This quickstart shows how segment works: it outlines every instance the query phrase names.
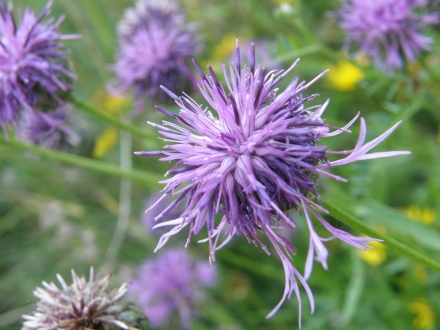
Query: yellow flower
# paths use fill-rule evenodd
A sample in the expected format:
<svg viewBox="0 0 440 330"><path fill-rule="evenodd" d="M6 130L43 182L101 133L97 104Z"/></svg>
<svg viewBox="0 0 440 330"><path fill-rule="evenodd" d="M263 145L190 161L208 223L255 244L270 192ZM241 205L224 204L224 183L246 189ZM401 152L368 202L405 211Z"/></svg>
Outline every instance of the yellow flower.
<svg viewBox="0 0 440 330"><path fill-rule="evenodd" d="M327 73L326 78L334 88L342 91L346 91L353 90L358 82L364 77L364 73L361 69L347 61L338 62L337 66L329 65L330 71Z"/></svg>
<svg viewBox="0 0 440 330"><path fill-rule="evenodd" d="M102 157L107 153L114 147L118 140L118 134L119 132L117 128L110 126L104 130L104 131L96 140L94 148L92 152L92 156L96 158L100 158Z"/></svg>
<svg viewBox="0 0 440 330"><path fill-rule="evenodd" d="M292 0L274 0L275 3L279 5L286 3L291 4L292 2Z"/></svg>
<svg viewBox="0 0 440 330"><path fill-rule="evenodd" d="M120 114L127 110L130 103L130 98L122 96L116 96L108 94L105 90L101 89L94 94L92 99L92 103L98 108L111 114L116 115Z"/></svg>
<svg viewBox="0 0 440 330"><path fill-rule="evenodd" d="M416 222L421 222L425 224L431 224L435 221L436 215L436 211L432 208L428 208L422 209L418 206L414 204L412 204L407 207L402 209L408 218Z"/></svg>
<svg viewBox="0 0 440 330"><path fill-rule="evenodd" d="M226 34L214 48L212 53L213 55L210 61L211 66L215 68L216 67L221 65L227 57L231 55L234 51L236 46L236 41L237 37L233 34ZM240 44L244 44L243 40Z"/></svg>
<svg viewBox="0 0 440 330"><path fill-rule="evenodd" d="M372 247L365 250L359 250L359 254L361 258L362 259L366 262L372 266L377 266L381 264L382 262L386 260L386 246L379 242L374 241L369 243L368 244Z"/></svg>
<svg viewBox="0 0 440 330"><path fill-rule="evenodd" d="M408 310L416 316L413 322L413 326L418 329L423 330L430 330L434 328L435 323L435 319L434 312L432 308L429 304L426 298L422 297L418 297L415 301L411 302L408 306Z"/></svg>

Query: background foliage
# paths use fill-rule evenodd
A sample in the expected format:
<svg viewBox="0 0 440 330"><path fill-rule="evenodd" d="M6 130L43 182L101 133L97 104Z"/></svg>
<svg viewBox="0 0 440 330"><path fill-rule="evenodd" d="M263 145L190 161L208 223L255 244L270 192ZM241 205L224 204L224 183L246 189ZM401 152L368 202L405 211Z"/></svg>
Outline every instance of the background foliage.
<svg viewBox="0 0 440 330"><path fill-rule="evenodd" d="M377 136L397 121L403 119L403 124L379 147L383 150L411 150L411 156L374 160L334 169L334 173L350 179L346 184L323 179L318 183L321 196L360 218L369 224L438 261L440 246L440 171L439 98L440 32L438 25L426 33L435 38L432 52L397 73L387 73L368 65L354 63L343 71L347 59L340 51L344 36L327 12L338 8L338 2L312 0L308 1L212 0L185 0L181 2L191 21L197 22L204 39L204 49L198 60L205 67L209 63L216 67L226 61L238 37L241 43L260 40L274 42L270 51L278 55L272 60L287 67L299 56L303 59L293 73L303 80L310 80L328 67L332 68L328 77L315 84L308 93L321 93L317 105L331 99L326 115L328 124L343 125L359 111L368 122L368 140ZM33 310L33 289L43 281L55 281L56 272L69 279L69 270L74 267L78 274L87 273L90 265L112 272L115 285L131 277L140 261L152 256L158 237L145 230L140 221L146 199L156 194L161 187L156 184L148 185L132 180L130 222L127 230L117 232L124 237L120 246L115 242L114 233L117 228L121 178L59 162L3 144L0 149L0 329L19 329L20 315ZM377 244L365 255L337 240L327 243L330 252L328 272L317 265L309 282L316 300L316 312L310 316L304 294L303 329L438 329L440 322L440 275ZM297 303L295 299L286 303L273 318L266 320L265 316L280 299L284 286L282 266L277 257L270 257L244 240L234 239L231 245L217 252L220 281L216 288L209 291L199 317L193 321L194 329L291 329L297 326ZM80 33L83 38L64 42L71 50L72 64L77 76L75 96L127 121L133 105L130 99L122 100L109 97L104 88L112 77L111 67L116 50L115 27L124 9L133 4L127 0L54 0L51 16L67 15L60 29L64 33ZM132 147L127 151L127 134L79 109L74 109L75 126L83 141L74 153L119 166L121 156L136 150L156 150L162 143L156 138L149 139L132 136ZM289 234L298 250L294 263L302 272L309 241L302 219L298 217L299 229ZM154 159L132 156L132 168L161 176L169 166ZM145 122L161 120L161 114L155 112L151 103L142 116L133 119L131 124L157 135ZM355 124L352 133L328 141L330 148L353 148L358 128ZM15 8L30 7L39 13L46 0L14 0ZM189 248L192 255L207 259L207 244L198 245L195 238ZM183 246L187 236L183 234L167 244ZM350 81L360 69L361 81ZM192 92L193 97L200 101L200 93ZM165 108L178 111L170 102ZM349 229L329 218L339 228Z"/></svg>

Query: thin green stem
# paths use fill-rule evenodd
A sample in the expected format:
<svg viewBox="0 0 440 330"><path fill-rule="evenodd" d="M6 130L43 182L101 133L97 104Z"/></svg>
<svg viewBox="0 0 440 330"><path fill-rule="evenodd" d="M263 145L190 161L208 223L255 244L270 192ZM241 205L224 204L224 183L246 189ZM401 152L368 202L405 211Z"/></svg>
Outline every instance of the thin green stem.
<svg viewBox="0 0 440 330"><path fill-rule="evenodd" d="M0 145L24 151L29 151L48 158L84 168L115 176L117 177L130 179L140 184L142 184L151 188L155 188L159 187L158 181L162 180L162 177L156 174L137 170L131 170L129 171L123 170L118 166L101 161L87 158L59 151L49 149L45 149L37 146L28 144L11 138L8 142L2 136L0 139Z"/></svg>
<svg viewBox="0 0 440 330"><path fill-rule="evenodd" d="M114 267L118 254L126 236L130 221L132 184L131 180L122 178L120 185L119 205L118 214L118 219L114 234L107 250L106 261L108 265L112 268ZM132 151L131 134L125 131L121 131L120 138L120 169L127 171L132 171L132 163L131 159Z"/></svg>
<svg viewBox="0 0 440 330"><path fill-rule="evenodd" d="M81 100L71 96L71 102L79 108L117 127L128 131L135 135L145 138L150 139L156 139L157 137L156 133L145 129L141 129L137 127L130 124L126 123L115 117L103 111L96 108Z"/></svg>
<svg viewBox="0 0 440 330"><path fill-rule="evenodd" d="M392 249L440 273L440 263L437 262L421 254L405 245L365 224L365 223L354 217L331 203L323 201L320 201L320 205L327 209L332 217L368 236L373 238L377 238L383 240L383 244Z"/></svg>
<svg viewBox="0 0 440 330"><path fill-rule="evenodd" d="M315 44L313 45L307 46L281 55L275 58L268 61L265 61L260 64L263 66L270 66L285 62L287 61L294 60L302 56L308 55L319 51L320 50L320 46Z"/></svg>

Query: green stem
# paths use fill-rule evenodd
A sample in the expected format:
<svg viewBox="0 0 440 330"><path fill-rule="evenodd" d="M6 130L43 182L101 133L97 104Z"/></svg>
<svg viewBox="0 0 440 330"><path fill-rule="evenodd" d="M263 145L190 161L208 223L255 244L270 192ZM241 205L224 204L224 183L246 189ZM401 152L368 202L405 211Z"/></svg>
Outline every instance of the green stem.
<svg viewBox="0 0 440 330"><path fill-rule="evenodd" d="M302 56L308 55L319 51L320 50L320 46L315 44L313 45L307 46L281 55L271 60L262 62L261 65L266 67L296 59Z"/></svg>
<svg viewBox="0 0 440 330"><path fill-rule="evenodd" d="M422 255L414 250L392 238L374 229L331 203L323 201L320 201L320 205L329 211L330 215L341 222L366 235L373 238L377 238L383 240L383 244L392 249L424 265L440 273L440 264L437 262L427 257Z"/></svg>
<svg viewBox="0 0 440 330"><path fill-rule="evenodd" d="M142 184L151 188L155 188L159 187L158 181L162 180L162 178L156 174L135 170L128 171L119 169L120 167L112 164L67 153L43 148L25 143L11 138L8 142L4 138L0 138L0 145L25 151L29 151L51 159L56 160L83 168L92 170L118 177L130 179L138 183Z"/></svg>
<svg viewBox="0 0 440 330"><path fill-rule="evenodd" d="M101 110L97 109L83 101L74 97L71 97L70 101L79 108L117 127L128 131L135 135L148 139L157 138L156 133L145 129L141 129L137 127L127 123L122 122L120 119L113 116Z"/></svg>

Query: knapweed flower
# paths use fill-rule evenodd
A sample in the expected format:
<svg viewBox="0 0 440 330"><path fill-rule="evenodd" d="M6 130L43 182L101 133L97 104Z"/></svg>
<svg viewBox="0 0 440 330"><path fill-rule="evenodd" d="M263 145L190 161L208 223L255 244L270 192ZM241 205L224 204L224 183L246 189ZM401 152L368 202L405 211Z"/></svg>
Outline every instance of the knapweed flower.
<svg viewBox="0 0 440 330"><path fill-rule="evenodd" d="M215 285L217 276L215 267L211 266L208 262L194 262L186 251L181 249L171 249L154 259L146 260L139 269L138 277L134 279L129 287L129 291L136 295L139 306L144 310L148 317L151 325L154 327L160 327L168 324L172 315L177 312L180 318L180 324L189 329L191 317L204 296L203 294L202 287L211 287Z"/></svg>
<svg viewBox="0 0 440 330"><path fill-rule="evenodd" d="M373 0L369 1L359 0L346 0L341 9L336 13L335 17L346 34L345 50L349 50L350 46L365 54L381 68L388 69L403 67L403 57L410 62L415 61L421 50L429 50L432 39L422 34L421 29L430 24L438 23L438 16L434 14L423 14L417 10L423 11L426 4L424 0Z"/></svg>
<svg viewBox="0 0 440 330"><path fill-rule="evenodd" d="M73 282L71 285L67 285L63 278L57 273L57 278L61 285L61 290L56 284L43 282L43 288L37 287L33 294L41 300L37 303L37 309L30 315L23 315L24 320L22 330L32 330L43 329L47 330L68 329L74 330L91 329L110 329L110 325L115 326L121 329L132 329L119 320L112 309L117 301L127 292L126 282L118 289L106 292L109 282L109 276L101 278L95 278L93 267L90 270L90 276L88 280L83 276L79 277L72 269L72 278Z"/></svg>
<svg viewBox="0 0 440 330"><path fill-rule="evenodd" d="M74 88L69 82L74 78L73 74L66 69L67 52L60 40L78 37L73 35L62 35L57 30L64 17L61 17L55 21L51 19L45 22L41 22L50 12L50 1L38 17L30 9L25 9L19 25L12 14L12 4L6 5L4 0L0 0L0 124L5 131L4 125L8 122L16 125L19 117L20 109L31 111L38 100L43 99L47 104L52 98L61 103L63 103L56 93Z"/></svg>
<svg viewBox="0 0 440 330"><path fill-rule="evenodd" d="M69 126L68 120L71 108L68 104L64 104L54 111L48 112L41 112L37 111L33 112L26 112L23 118L23 127L21 130L22 137L26 140L34 144L49 148L58 149L67 144L75 145L79 141L79 137Z"/></svg>
<svg viewBox="0 0 440 330"><path fill-rule="evenodd" d="M147 97L156 97L160 91L160 85L165 85L171 88L181 88L193 77L187 63L200 49L199 39L195 35L195 26L186 23L180 8L172 1L152 0L137 0L135 7L127 9L123 19L118 26L119 50L114 68L116 74L115 89L122 92L133 87L135 97L138 101L138 111L142 110L142 101Z"/></svg>
<svg viewBox="0 0 440 330"><path fill-rule="evenodd" d="M155 107L178 123L163 121L162 125L148 123L157 128L169 144L161 151L135 153L146 156L163 156L162 161L177 161L176 165L165 174L174 176L161 182L166 185L162 199L171 194L179 196L155 219L159 219L175 207L186 197L186 208L179 218L163 223L157 226L174 225L173 229L161 237L157 249L163 246L170 237L189 225L190 235L197 234L206 226L210 252L210 260L215 260L214 252L236 235L246 236L248 241L260 246L269 254L269 250L259 238L260 233L267 236L283 263L286 279L285 290L281 301L267 317L273 316L284 300L294 292L299 299L298 279L307 291L313 309L313 296L305 280L291 262L291 257L296 251L292 243L275 232L272 227L282 224L289 227L297 227L287 210L304 212L310 236L310 247L306 263L305 278L310 277L314 256L327 269L327 250L322 243L335 237L357 248L365 249L370 238L356 237L332 226L318 213L327 211L319 205L320 198L315 188L318 176L325 176L342 181L346 180L328 172L330 168L361 160L407 154L403 151L367 153L387 137L397 127L398 123L377 138L365 144L366 130L365 120L361 119L359 139L354 149L340 152L328 150L325 145L320 145L320 139L334 136L344 132L356 121L358 114L346 126L339 128L329 125L321 118L328 104L305 107L307 101L314 99L318 95L302 96L310 86L327 72L325 71L307 84L295 77L283 92L278 87L279 83L294 69L299 59L287 70L270 71L267 75L265 69L255 65L255 52L252 48L250 67L241 66L240 52L237 44L235 64L227 68L223 64L223 73L227 88L223 87L210 66L208 76L195 64L202 78L199 87L208 105L205 109L186 94L180 97L163 87L180 108L180 113L176 115L160 107ZM320 237L314 230L311 214L332 234L327 238ZM223 243L219 244L219 235L224 231L227 237ZM340 160L331 160L333 155L348 155ZM216 225L216 214L222 214L221 221Z"/></svg>

